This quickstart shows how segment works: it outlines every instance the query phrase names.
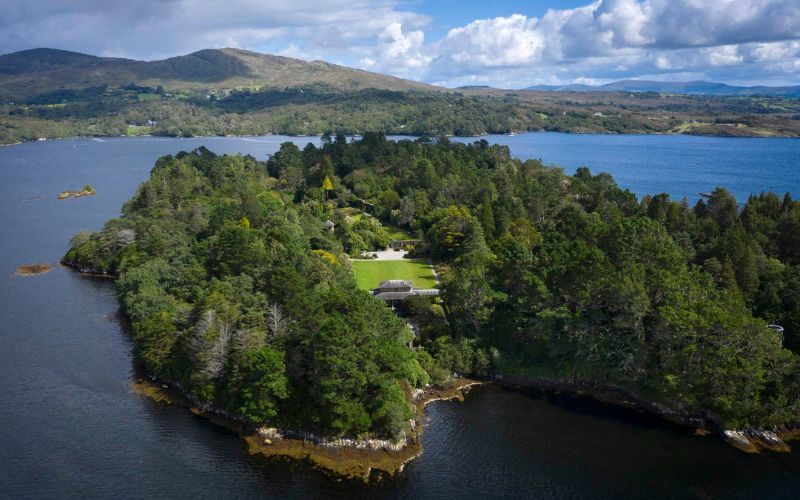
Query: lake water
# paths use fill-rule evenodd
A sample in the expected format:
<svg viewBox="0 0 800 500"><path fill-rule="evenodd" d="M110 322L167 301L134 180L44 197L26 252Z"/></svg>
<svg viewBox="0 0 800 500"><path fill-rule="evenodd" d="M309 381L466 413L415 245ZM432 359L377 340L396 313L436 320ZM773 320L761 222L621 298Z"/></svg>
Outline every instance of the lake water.
<svg viewBox="0 0 800 500"><path fill-rule="evenodd" d="M48 141L0 148L0 482L0 498L88 498L265 497L292 498L341 497L487 498L502 497L550 498L583 497L673 498L677 497L792 498L800 497L800 453L746 455L729 447L713 436L702 438L659 421L577 399L515 393L492 387L475 388L464 402L442 402L428 406L423 456L411 463L402 475L376 485L337 481L307 464L249 456L241 439L182 408L158 404L131 392L129 385L134 374L131 339L119 321L115 290L111 281L86 279L58 266L50 273L32 277L13 276L16 265L35 262L57 263L67 249L70 236L83 229L95 230L118 213L159 156L204 145L219 153L245 152L262 159L287 139L303 145L314 138L263 137L250 139L218 138L184 139L148 138ZM622 185L638 193L665 191L680 196L711 189L718 184L729 186L738 196L767 189L800 193L800 141L777 139L721 139L665 136L587 136L554 134L489 137L491 141L509 144L513 154L565 165L569 171L582 164L612 173ZM57 202L56 193L88 183L97 188L97 196Z"/></svg>
<svg viewBox="0 0 800 500"><path fill-rule="evenodd" d="M675 199L686 197L695 202L701 192L709 192L718 186L727 188L743 203L751 193L773 191L782 196L786 191L800 197L800 140L783 138L732 138L654 135L611 135L544 133L530 133L511 136L497 135L484 137L490 142L508 145L514 157L541 159L545 164L562 166L571 175L578 167L587 166L594 174L603 171L611 173L619 185L639 195L667 192ZM460 139L472 142L476 138Z"/></svg>

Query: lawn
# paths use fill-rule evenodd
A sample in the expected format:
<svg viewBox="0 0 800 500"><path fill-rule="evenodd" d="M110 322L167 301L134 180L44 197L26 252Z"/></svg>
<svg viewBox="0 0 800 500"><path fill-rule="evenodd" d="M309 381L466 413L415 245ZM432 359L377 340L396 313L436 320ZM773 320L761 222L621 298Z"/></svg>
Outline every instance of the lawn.
<svg viewBox="0 0 800 500"><path fill-rule="evenodd" d="M352 261L352 267L359 289L370 290L376 287L383 281L393 279L411 280L415 288L435 288L436 282L431 268L425 259L402 259L404 260L364 261Z"/></svg>
<svg viewBox="0 0 800 500"><path fill-rule="evenodd" d="M383 224L384 228L392 240L406 240L413 239L413 237L403 229L387 224Z"/></svg>
<svg viewBox="0 0 800 500"><path fill-rule="evenodd" d="M148 134L152 131L152 127L147 126L127 125L127 130L126 135L131 136L143 135Z"/></svg>

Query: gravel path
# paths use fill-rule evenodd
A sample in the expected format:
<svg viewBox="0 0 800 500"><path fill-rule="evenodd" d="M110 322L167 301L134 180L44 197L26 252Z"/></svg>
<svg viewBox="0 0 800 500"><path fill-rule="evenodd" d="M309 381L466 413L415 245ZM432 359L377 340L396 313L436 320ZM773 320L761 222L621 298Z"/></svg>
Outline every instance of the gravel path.
<svg viewBox="0 0 800 500"><path fill-rule="evenodd" d="M376 258L364 259L351 259L353 260L376 261L399 260L403 260L407 253L405 250L396 250L391 250L375 251L365 252L366 255L375 255Z"/></svg>

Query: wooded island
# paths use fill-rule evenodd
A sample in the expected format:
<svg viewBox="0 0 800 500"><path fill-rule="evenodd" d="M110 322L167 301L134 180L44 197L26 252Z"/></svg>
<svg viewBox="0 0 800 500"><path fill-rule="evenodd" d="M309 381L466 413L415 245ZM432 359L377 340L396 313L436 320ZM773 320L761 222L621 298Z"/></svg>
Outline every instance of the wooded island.
<svg viewBox="0 0 800 500"><path fill-rule="evenodd" d="M536 160L513 160L507 147L480 141L466 145L442 139L390 141L377 132L355 141L326 133L321 146L285 144L265 163L248 156L219 156L204 148L158 159L149 179L100 232L75 235L64 263L116 277L123 310L132 323L138 360L160 380L175 382L195 400L257 425L312 432L322 436L401 440L413 435L413 394L429 384L445 386L457 375L542 378L618 387L722 429L775 428L796 424L800 398L800 202L768 192L750 197L741 210L730 193L719 187L694 206L662 194L638 199L603 173L594 176L584 167L571 177ZM349 260L390 245L389 227L421 241L410 250L414 257L431 258L438 273L440 296L415 295L398 303L395 312L356 283Z"/></svg>

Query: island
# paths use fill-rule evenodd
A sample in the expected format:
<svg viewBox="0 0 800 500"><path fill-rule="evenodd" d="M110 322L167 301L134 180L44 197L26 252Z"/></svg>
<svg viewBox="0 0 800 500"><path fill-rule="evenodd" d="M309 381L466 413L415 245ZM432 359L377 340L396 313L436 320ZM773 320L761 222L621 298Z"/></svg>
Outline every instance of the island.
<svg viewBox="0 0 800 500"><path fill-rule="evenodd" d="M35 275L42 274L49 272L53 269L49 264L45 263L37 263L33 264L28 264L17 266L15 274L21 276L31 276Z"/></svg>
<svg viewBox="0 0 800 500"><path fill-rule="evenodd" d="M189 406L238 430L256 451L314 458L332 469L330 450L369 450L366 469L398 470L421 449L420 417L426 401L451 396L474 381L584 393L612 403L641 408L700 431L714 432L748 452L764 446L785 451L796 430L800 401L800 203L787 194L764 193L750 197L743 206L721 187L693 206L662 193L638 199L607 175L581 168L572 176L534 160L513 159L507 147L482 141L462 145L446 138L390 141L382 133L369 133L350 142L341 134L324 134L321 146L286 143L265 162L250 156L217 155L205 148L162 157L116 219L109 220L100 231L75 235L63 262L85 272L115 276L122 310L132 326L136 357L148 379L180 395ZM362 257L401 247L401 260Z"/></svg>
<svg viewBox="0 0 800 500"><path fill-rule="evenodd" d="M61 200L86 196L92 196L96 194L96 190L90 185L86 184L80 191L64 191L60 193L57 198Z"/></svg>

